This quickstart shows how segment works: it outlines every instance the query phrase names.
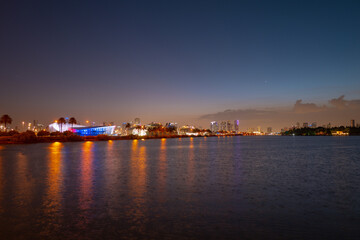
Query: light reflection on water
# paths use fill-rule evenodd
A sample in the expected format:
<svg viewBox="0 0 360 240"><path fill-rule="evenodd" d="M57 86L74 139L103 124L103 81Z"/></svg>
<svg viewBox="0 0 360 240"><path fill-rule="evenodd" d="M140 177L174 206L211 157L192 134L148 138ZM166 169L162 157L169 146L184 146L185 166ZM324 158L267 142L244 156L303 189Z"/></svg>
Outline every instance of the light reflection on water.
<svg viewBox="0 0 360 240"><path fill-rule="evenodd" d="M80 170L81 168L80 195L79 202L81 210L86 210L90 208L92 203L93 178L93 154L92 150L94 143L89 141L88 141L84 143L83 142L82 156L80 160L81 161L81 165ZM84 218L86 219L85 215Z"/></svg>
<svg viewBox="0 0 360 240"><path fill-rule="evenodd" d="M47 179L46 194L44 194L44 198L45 197L43 205L44 215L46 217L44 230L42 231L44 235L45 234L51 231L57 231L61 224L61 212L62 204L63 196L62 198L63 190L63 174L62 165L64 164L62 152L63 144L59 142L55 142L50 144L48 148L49 152L47 174L46 181Z"/></svg>
<svg viewBox="0 0 360 240"><path fill-rule="evenodd" d="M281 239L328 238L342 238L357 239L360 235L360 192L358 185L360 181L359 138L243 137L212 137L206 138L196 138L69 143L58 143L26 145L10 145L0 146L0 239L35 239L44 238L61 239L138 238L153 239L246 238L277 238Z"/></svg>

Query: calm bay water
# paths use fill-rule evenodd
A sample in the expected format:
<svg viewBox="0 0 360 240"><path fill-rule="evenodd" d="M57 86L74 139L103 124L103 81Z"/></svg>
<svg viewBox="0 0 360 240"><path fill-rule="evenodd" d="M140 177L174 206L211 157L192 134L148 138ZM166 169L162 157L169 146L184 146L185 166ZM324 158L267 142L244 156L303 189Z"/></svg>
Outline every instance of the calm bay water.
<svg viewBox="0 0 360 240"><path fill-rule="evenodd" d="M209 138L196 138L95 142L63 143L0 146L0 239L285 239L360 239L360 137L213 137Z"/></svg>

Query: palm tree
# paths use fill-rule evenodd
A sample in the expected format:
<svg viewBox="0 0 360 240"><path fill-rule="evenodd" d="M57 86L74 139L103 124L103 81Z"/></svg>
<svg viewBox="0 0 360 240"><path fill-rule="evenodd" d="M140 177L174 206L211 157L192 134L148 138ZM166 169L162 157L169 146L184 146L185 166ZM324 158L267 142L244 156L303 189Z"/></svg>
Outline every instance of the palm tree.
<svg viewBox="0 0 360 240"><path fill-rule="evenodd" d="M62 117L58 119L58 124L60 124L60 132L62 132L62 125L66 123L66 122L65 118Z"/></svg>
<svg viewBox="0 0 360 240"><path fill-rule="evenodd" d="M76 124L77 124L77 120L73 117L72 116L69 120L69 124L72 124L72 127L73 129L73 125Z"/></svg>
<svg viewBox="0 0 360 240"><path fill-rule="evenodd" d="M5 126L5 131L7 130L6 128L7 124L11 124L12 122L12 118L8 115L6 114L2 116L0 120L0 124L4 124Z"/></svg>

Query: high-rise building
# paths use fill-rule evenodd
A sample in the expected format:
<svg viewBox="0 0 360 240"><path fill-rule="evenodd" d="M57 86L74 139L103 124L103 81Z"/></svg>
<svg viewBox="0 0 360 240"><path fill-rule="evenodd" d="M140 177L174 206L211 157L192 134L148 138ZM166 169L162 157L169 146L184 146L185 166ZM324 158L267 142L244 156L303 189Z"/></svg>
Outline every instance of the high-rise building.
<svg viewBox="0 0 360 240"><path fill-rule="evenodd" d="M258 126L257 129L257 130L260 134L261 130L261 126Z"/></svg>
<svg viewBox="0 0 360 240"><path fill-rule="evenodd" d="M221 127L221 131L226 131L226 127L227 125L225 121L222 121L221 124L220 129Z"/></svg>
<svg viewBox="0 0 360 240"><path fill-rule="evenodd" d="M298 121L296 124L296 128L300 129L298 128L300 128L300 123Z"/></svg>
<svg viewBox="0 0 360 240"><path fill-rule="evenodd" d="M216 121L212 121L210 124L210 131L213 132L213 133L218 131L219 129L218 123Z"/></svg>
<svg viewBox="0 0 360 240"><path fill-rule="evenodd" d="M304 128L308 128L309 126L307 122L304 122L303 125Z"/></svg>
<svg viewBox="0 0 360 240"><path fill-rule="evenodd" d="M272 133L272 127L268 127L267 130L268 135L269 134Z"/></svg>
<svg viewBox="0 0 360 240"><path fill-rule="evenodd" d="M355 120L351 120L350 128L351 127L355 127Z"/></svg>
<svg viewBox="0 0 360 240"><path fill-rule="evenodd" d="M314 121L311 125L312 128L316 128L317 127L317 123L315 122Z"/></svg>
<svg viewBox="0 0 360 240"><path fill-rule="evenodd" d="M226 127L227 125L227 129L226 130L230 132L232 131L232 125L230 121L228 119L227 123Z"/></svg>
<svg viewBox="0 0 360 240"><path fill-rule="evenodd" d="M239 120L235 120L234 123L234 128L235 132L239 132Z"/></svg>

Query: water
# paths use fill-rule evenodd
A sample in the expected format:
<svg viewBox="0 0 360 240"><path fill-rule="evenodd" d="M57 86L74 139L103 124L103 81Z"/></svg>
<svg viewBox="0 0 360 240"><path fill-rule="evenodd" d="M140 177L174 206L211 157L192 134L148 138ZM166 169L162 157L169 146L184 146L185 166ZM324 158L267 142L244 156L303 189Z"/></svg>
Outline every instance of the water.
<svg viewBox="0 0 360 240"><path fill-rule="evenodd" d="M196 138L93 142L37 144L25 145L0 145L0 239L331 239L360 239L360 137L214 137L210 138Z"/></svg>

